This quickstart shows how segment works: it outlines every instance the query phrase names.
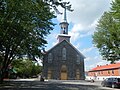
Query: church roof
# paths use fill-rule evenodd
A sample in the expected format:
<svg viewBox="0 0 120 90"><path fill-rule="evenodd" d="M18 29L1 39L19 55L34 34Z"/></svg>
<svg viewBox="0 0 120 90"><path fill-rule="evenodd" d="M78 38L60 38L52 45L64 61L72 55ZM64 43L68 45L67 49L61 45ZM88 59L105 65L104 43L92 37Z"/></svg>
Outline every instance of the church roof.
<svg viewBox="0 0 120 90"><path fill-rule="evenodd" d="M86 57L79 51L69 42L66 40L64 40L58 43L50 49L47 51L45 52L48 53L60 44L64 42L68 43L73 49L77 52L84 58Z"/></svg>

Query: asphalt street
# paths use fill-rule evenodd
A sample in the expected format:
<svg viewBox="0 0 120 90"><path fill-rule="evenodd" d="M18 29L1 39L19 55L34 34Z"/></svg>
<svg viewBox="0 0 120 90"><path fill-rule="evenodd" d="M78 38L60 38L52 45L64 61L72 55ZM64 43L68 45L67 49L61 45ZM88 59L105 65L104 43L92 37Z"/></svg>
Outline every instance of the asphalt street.
<svg viewBox="0 0 120 90"><path fill-rule="evenodd" d="M2 84L0 86L0 90L120 90L120 89L115 89L106 87L102 87L100 83L100 82L97 81L97 82L92 83L88 81L78 80L49 80L42 82L41 82L37 79L17 79L15 80L7 80Z"/></svg>

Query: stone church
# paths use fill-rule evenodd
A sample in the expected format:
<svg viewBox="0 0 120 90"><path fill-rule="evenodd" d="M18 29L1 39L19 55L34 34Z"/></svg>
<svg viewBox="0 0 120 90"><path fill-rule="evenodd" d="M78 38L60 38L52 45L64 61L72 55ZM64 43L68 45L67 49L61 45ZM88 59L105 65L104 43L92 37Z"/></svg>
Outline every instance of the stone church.
<svg viewBox="0 0 120 90"><path fill-rule="evenodd" d="M69 25L66 18L66 9L64 9L63 20L60 24L60 29L61 27L60 34L58 36L58 43L50 49L48 51L44 52L43 63L43 73L42 71L43 76L47 79L51 79L64 80L83 80L85 79L84 64L84 58L85 58L83 54L73 46L70 42L70 36L68 34L68 25Z"/></svg>

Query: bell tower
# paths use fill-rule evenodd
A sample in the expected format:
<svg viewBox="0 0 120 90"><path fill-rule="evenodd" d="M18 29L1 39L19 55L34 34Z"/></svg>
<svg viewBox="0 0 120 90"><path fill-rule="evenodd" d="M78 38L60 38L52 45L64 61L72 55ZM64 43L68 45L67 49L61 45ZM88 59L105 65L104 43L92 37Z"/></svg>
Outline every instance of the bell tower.
<svg viewBox="0 0 120 90"><path fill-rule="evenodd" d="M61 28L60 34L68 34L68 25L69 25L67 21L66 10L66 6L64 9L63 18L60 24L59 24Z"/></svg>
<svg viewBox="0 0 120 90"><path fill-rule="evenodd" d="M59 25L60 25L60 34L58 36L59 43L60 42L64 40L68 40L66 41L70 42L70 36L68 36L68 27L69 25L67 21L66 8L67 7L66 4L68 3L64 2L65 7L64 8L63 16L62 20Z"/></svg>

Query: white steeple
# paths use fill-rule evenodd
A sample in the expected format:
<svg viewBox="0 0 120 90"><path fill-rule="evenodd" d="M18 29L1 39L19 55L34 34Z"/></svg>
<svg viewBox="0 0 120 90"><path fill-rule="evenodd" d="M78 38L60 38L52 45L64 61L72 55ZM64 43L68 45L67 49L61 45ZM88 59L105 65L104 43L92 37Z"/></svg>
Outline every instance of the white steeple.
<svg viewBox="0 0 120 90"><path fill-rule="evenodd" d="M66 10L66 6L64 9L63 18L63 22L67 22Z"/></svg>
<svg viewBox="0 0 120 90"><path fill-rule="evenodd" d="M68 3L64 2L64 4L65 8L64 6L63 18L62 22L60 24L61 29L60 34L68 34L68 25L69 25L67 21L66 8L66 4Z"/></svg>
<svg viewBox="0 0 120 90"><path fill-rule="evenodd" d="M60 42L64 40L68 41L69 43L70 41L70 36L68 36L68 25L69 25L67 21L66 8L67 8L66 4L68 3L66 2L64 2L64 6L65 6L64 8L62 21L60 23L61 31L60 29L60 34L58 36L59 43Z"/></svg>

